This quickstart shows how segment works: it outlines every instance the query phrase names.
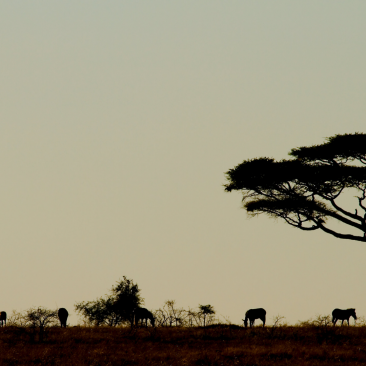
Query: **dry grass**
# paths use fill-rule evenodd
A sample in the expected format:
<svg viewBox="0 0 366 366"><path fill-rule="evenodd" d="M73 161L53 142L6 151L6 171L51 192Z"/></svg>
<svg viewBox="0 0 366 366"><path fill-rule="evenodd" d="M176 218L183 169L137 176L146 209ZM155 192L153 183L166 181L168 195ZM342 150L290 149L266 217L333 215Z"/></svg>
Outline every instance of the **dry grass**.
<svg viewBox="0 0 366 366"><path fill-rule="evenodd" d="M320 365L333 365L341 363L349 365L366 365L366 327L297 327L259 328L247 329L236 326L220 326L207 329L197 328L142 328L138 329L97 327L93 328L77 327L64 329L58 328L49 329L44 342L39 342L37 336L31 329L12 327L0 328L0 365L179 365Z"/></svg>

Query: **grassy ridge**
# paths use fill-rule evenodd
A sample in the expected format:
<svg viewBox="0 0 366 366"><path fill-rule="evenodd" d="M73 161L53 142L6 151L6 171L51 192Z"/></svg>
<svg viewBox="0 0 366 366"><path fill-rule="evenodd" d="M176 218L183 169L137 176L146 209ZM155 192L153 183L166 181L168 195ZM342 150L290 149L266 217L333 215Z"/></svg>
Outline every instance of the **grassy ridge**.
<svg viewBox="0 0 366 366"><path fill-rule="evenodd" d="M298 365L332 365L340 363L351 365L366 364L366 327L297 327L259 328L247 329L236 326L218 326L206 329L200 328L141 328L133 330L126 328L88 327L58 328L50 328L47 332L44 342L38 342L37 334L31 329L12 327L0 328L0 365L179 365Z"/></svg>

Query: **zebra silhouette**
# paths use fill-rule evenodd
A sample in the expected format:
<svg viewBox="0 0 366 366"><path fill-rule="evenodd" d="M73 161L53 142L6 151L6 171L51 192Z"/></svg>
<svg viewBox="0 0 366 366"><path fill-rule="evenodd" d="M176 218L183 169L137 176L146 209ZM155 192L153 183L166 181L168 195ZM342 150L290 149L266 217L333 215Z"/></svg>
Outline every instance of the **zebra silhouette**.
<svg viewBox="0 0 366 366"><path fill-rule="evenodd" d="M249 326L248 325L248 320L249 318L250 326L251 327L254 325L255 319L259 319L262 320L263 324L263 328L265 326L266 318L266 310L262 308L258 308L256 309L250 309L246 312L245 317L245 319L243 319L245 327Z"/></svg>
<svg viewBox="0 0 366 366"><path fill-rule="evenodd" d="M60 321L61 327L65 327L65 329L67 325L68 311L64 308L60 308L58 311L58 317Z"/></svg>
<svg viewBox="0 0 366 366"><path fill-rule="evenodd" d="M333 310L332 315L332 322L334 325L335 326L338 320L342 320L341 326L342 325L343 325L344 320L348 320L347 321L349 327L349 318L352 316L356 321L357 319L355 309L352 308L344 310L336 308L336 309Z"/></svg>
<svg viewBox="0 0 366 366"><path fill-rule="evenodd" d="M154 327L155 325L155 319L153 315L150 311L145 308L137 308L134 310L134 314L135 324L137 326L140 319L143 326L144 322L144 319L146 323L145 324L147 328L147 323L148 319L149 319L152 326Z"/></svg>
<svg viewBox="0 0 366 366"><path fill-rule="evenodd" d="M0 325L2 328L5 324L6 326L7 313L5 311L1 311L0 314Z"/></svg>

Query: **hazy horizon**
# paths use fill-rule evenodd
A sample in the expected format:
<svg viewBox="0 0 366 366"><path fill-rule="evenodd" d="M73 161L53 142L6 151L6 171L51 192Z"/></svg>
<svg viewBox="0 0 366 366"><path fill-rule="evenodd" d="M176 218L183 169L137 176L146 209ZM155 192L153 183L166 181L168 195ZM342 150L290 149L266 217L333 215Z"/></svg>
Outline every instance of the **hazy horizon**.
<svg viewBox="0 0 366 366"><path fill-rule="evenodd" d="M14 1L0 3L0 25L2 36L0 163L2 170L0 217L0 236L2 244L2 297L0 311L23 310L32 306L65 307L71 312L70 322L76 324L75 303L95 299L106 293L124 275L138 283L147 308L158 309L167 300L175 300L179 307L195 307L199 304L211 304L222 315L239 324L248 308L266 308L268 321L280 313L290 324L330 312L335 308L356 308L357 316L366 316L366 298L363 292L365 244L333 238L321 232L304 232L265 217L249 219L241 206L241 194L224 192L225 172L246 159L263 156L286 159L291 148L323 143L326 137L344 133L365 132L365 69L366 53L364 41L366 3L359 1L257 1L223 2L215 0L173 2L165 0L132 2L81 0L77 2Z"/></svg>

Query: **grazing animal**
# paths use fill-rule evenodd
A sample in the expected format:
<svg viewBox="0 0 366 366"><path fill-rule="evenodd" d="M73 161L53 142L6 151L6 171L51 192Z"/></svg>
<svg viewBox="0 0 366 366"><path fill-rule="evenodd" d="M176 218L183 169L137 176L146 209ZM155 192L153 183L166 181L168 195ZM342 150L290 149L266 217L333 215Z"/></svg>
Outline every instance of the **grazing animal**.
<svg viewBox="0 0 366 366"><path fill-rule="evenodd" d="M266 310L262 308L257 308L259 309L251 309L247 311L245 315L245 319L243 319L245 327L249 326L248 325L248 318L250 322L250 327L252 327L254 325L255 319L259 319L262 320L263 324L263 328L265 326L266 318Z"/></svg>
<svg viewBox="0 0 366 366"><path fill-rule="evenodd" d="M349 318L352 316L356 321L357 319L355 309L352 308L344 310L336 308L336 309L333 310L332 315L332 322L334 325L335 326L337 321L339 320L343 320L342 321L341 325L343 325L344 320L348 320L347 321L349 327Z"/></svg>
<svg viewBox="0 0 366 366"><path fill-rule="evenodd" d="M67 325L68 311L64 308L60 308L58 311L58 317L60 321L61 327L65 327L65 329Z"/></svg>
<svg viewBox="0 0 366 366"><path fill-rule="evenodd" d="M3 325L6 325L7 313L5 311L1 311L0 314L0 326L3 327Z"/></svg>
<svg viewBox="0 0 366 366"><path fill-rule="evenodd" d="M150 311L145 308L136 308L134 311L135 325L137 326L140 319L141 321L143 326L144 322L145 319L146 323L146 328L147 326L148 319L149 319L152 326L154 327L155 325L155 319L153 315Z"/></svg>

